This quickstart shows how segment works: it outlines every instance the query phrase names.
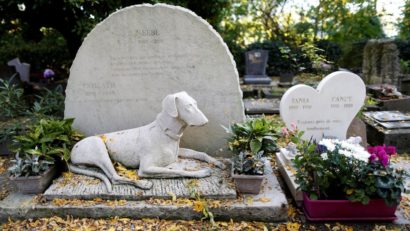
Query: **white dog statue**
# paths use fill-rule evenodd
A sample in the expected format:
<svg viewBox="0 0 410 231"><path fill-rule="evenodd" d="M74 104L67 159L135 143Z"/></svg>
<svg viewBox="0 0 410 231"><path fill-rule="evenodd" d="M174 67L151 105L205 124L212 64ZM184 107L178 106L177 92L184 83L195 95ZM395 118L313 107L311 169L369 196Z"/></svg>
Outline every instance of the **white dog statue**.
<svg viewBox="0 0 410 231"><path fill-rule="evenodd" d="M109 133L97 136L87 137L76 144L71 151L71 164L69 164L69 168L72 172L98 178L104 182L108 191L112 192L112 184L130 184L143 189L150 189L152 186L152 182L145 180L141 180L135 181L119 176L113 166L111 159L131 168L139 168L138 173L139 177L152 178L164 178L187 177L200 178L209 176L211 172L210 168L205 168L195 171L178 170L167 168L167 166L177 161L178 157L189 158L200 160L213 164L223 170L226 166L221 162L203 152L196 151L179 147L180 140L184 130L188 126L203 126L209 121L202 112L198 109L196 101L184 91L166 96L162 103L162 111L157 115L156 120L147 125L137 128Z"/></svg>

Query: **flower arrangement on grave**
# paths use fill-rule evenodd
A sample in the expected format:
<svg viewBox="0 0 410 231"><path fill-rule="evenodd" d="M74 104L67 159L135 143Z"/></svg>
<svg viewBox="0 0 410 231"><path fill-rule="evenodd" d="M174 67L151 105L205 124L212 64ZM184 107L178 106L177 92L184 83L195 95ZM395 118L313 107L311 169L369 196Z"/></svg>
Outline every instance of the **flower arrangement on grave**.
<svg viewBox="0 0 410 231"><path fill-rule="evenodd" d="M344 140L330 139L323 139L319 142L305 141L299 155L295 157L294 162L296 170L296 181L299 185L299 188L309 196L313 200L332 200L347 199L354 202L360 202L363 204L368 204L370 200L379 198L383 199L388 206L399 205L401 198L401 194L404 190L404 180L406 174L404 170L393 168L390 164L390 156L395 151L394 147L378 146L369 148L370 153L363 147L356 143Z"/></svg>

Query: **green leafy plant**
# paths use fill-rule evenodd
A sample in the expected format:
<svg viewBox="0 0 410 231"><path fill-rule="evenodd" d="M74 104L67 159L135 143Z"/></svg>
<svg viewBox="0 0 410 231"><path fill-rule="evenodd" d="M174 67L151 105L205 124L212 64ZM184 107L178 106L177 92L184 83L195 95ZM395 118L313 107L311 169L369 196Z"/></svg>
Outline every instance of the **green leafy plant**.
<svg viewBox="0 0 410 231"><path fill-rule="evenodd" d="M345 199L366 204L373 198L382 198L388 206L400 204L401 194L404 190L404 178L406 174L403 170L393 169L388 162L388 155L381 155L378 157L369 153L360 146L343 141L324 139L318 143L310 142L305 142L299 154L295 157L294 162L296 170L296 181L302 191L307 193L311 199Z"/></svg>
<svg viewBox="0 0 410 231"><path fill-rule="evenodd" d="M254 156L261 151L266 155L273 153L278 150L276 142L278 135L278 128L274 122L268 120L264 117L260 118L248 118L245 122L232 124L229 128L223 128L231 135L228 139L228 145L230 150L238 154L244 151L250 151Z"/></svg>
<svg viewBox="0 0 410 231"><path fill-rule="evenodd" d="M283 68L282 72L289 71L293 73L294 73L298 72L300 67L298 59L296 53L293 52L289 46L283 45L285 46L280 46L279 49L281 55L284 60L286 60L285 64L285 68Z"/></svg>
<svg viewBox="0 0 410 231"><path fill-rule="evenodd" d="M23 89L12 83L12 81L16 74L8 81L0 79L0 105L3 107L0 111L0 117L9 118L20 116L26 113L27 105L23 97L24 91Z"/></svg>
<svg viewBox="0 0 410 231"><path fill-rule="evenodd" d="M80 140L83 136L74 130L73 131L72 124L75 119L66 119L62 120L52 119L41 119L39 122L29 127L28 131L25 135L16 136L14 139L15 152L41 156L48 160L54 160L56 157L67 162L70 158L70 152L74 144Z"/></svg>
<svg viewBox="0 0 410 231"><path fill-rule="evenodd" d="M248 152L240 152L239 155L238 155L233 158L234 162L233 161L234 167L234 172L235 174L256 175L263 175L264 173L265 158L263 156L263 151L260 152L254 155Z"/></svg>
<svg viewBox="0 0 410 231"><path fill-rule="evenodd" d="M65 98L63 93L63 89L61 85L58 85L55 89L51 90L45 89L45 93L42 95L37 95L36 98L37 98L33 106L31 111L37 116L40 117L49 116L53 116L59 118L63 118L64 102Z"/></svg>
<svg viewBox="0 0 410 231"><path fill-rule="evenodd" d="M50 168L50 166L54 164L54 161L46 160L40 156L38 155L32 155L26 154L22 157L21 158L20 153L16 153L15 158L15 159L10 162L14 163L8 170L9 174L13 177L30 176L36 176L40 175L46 171Z"/></svg>

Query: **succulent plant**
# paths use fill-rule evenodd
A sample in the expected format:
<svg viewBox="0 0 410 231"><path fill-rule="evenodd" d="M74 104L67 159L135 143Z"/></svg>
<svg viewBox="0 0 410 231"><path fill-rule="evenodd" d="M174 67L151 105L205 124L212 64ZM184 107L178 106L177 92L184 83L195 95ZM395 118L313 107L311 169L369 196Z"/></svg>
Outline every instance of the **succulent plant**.
<svg viewBox="0 0 410 231"><path fill-rule="evenodd" d="M247 152L243 151L238 154L238 155L234 157L234 173L238 174L253 175L263 175L264 173L264 167L266 158L264 157L263 156L263 151L259 152L256 154L252 154L251 152Z"/></svg>
<svg viewBox="0 0 410 231"><path fill-rule="evenodd" d="M15 158L15 159L10 162L14 163L8 170L9 174L14 177L27 176L35 176L40 175L44 172L50 168L50 166L54 164L54 162L52 161L41 159L41 156L37 155L32 155L26 154L22 157L21 158L20 153L16 153Z"/></svg>

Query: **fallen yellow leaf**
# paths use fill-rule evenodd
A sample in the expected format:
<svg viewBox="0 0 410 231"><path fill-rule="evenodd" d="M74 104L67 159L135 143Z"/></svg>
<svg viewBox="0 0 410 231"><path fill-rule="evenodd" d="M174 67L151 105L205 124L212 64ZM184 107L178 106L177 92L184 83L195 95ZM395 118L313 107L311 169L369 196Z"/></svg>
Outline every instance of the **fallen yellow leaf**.
<svg viewBox="0 0 410 231"><path fill-rule="evenodd" d="M265 203L272 201L270 200L272 199L265 197L261 197L263 198L259 198L258 201Z"/></svg>
<svg viewBox="0 0 410 231"><path fill-rule="evenodd" d="M287 223L287 230L292 231L299 231L299 229L301 225L299 223L295 223L295 222L293 223Z"/></svg>

